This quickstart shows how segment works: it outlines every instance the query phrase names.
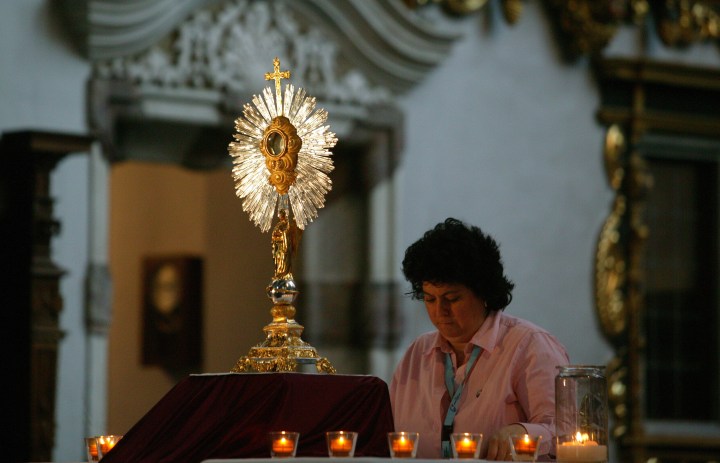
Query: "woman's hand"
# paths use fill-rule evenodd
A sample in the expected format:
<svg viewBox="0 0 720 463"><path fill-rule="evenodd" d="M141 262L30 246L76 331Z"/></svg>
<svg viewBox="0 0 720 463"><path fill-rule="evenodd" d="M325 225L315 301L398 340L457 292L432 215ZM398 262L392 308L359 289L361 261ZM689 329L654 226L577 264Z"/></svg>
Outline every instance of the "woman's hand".
<svg viewBox="0 0 720 463"><path fill-rule="evenodd" d="M512 460L509 437L513 435L525 434L526 432L525 428L517 423L500 428L493 436L490 437L486 458L488 460Z"/></svg>

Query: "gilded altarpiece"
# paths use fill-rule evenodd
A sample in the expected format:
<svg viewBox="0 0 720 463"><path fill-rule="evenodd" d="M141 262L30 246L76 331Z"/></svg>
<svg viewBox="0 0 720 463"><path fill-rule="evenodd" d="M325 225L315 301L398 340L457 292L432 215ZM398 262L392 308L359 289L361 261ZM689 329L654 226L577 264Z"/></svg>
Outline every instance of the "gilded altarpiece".
<svg viewBox="0 0 720 463"><path fill-rule="evenodd" d="M615 196L599 236L595 266L595 282L597 313L602 332L615 349L615 357L608 366L609 397L613 416L612 434L617 444L619 461L636 462L687 462L716 461L720 456L720 437L716 431L718 423L685 421L660 428L650 416L652 412L648 405L650 386L671 387L671 383L652 385L647 374L650 356L665 351L648 333L648 260L646 245L650 235L662 231L648 226L646 211L648 196L661 188L649 170L651 159L688 157L687 152L711 160L716 166L720 158L720 73L714 70L623 59L603 59L594 64L602 99L598 118L606 127L604 154L605 174ZM706 381L716 381L717 365L708 364ZM709 241L704 244L710 252L717 245ZM670 356L660 357L659 362L671 362ZM698 310L690 303L684 310ZM708 308L717 314L718 307ZM711 405L710 397L702 400ZM658 252L671 252L667 248Z"/></svg>

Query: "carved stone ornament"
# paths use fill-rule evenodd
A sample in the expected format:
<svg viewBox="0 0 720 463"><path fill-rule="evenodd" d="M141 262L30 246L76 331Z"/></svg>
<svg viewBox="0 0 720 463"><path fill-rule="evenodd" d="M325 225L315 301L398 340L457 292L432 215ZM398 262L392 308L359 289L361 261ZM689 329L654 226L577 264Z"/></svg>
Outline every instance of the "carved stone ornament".
<svg viewBox="0 0 720 463"><path fill-rule="evenodd" d="M454 17L486 11L487 0L345 0L336 2L271 0L147 0L118 7L116 0L61 0L68 26L79 42L82 52L96 63L95 78L124 79L166 87L208 88L247 92L255 90L251 84L269 56L282 56L285 63L295 70L295 82L322 100L346 99L366 104L391 100L391 92L409 90L445 58L461 30L451 22L428 14L432 5L440 5ZM651 19L657 33L667 46L681 46L699 41L720 39L720 3L712 0L670 0L659 2L644 0L543 0L562 37L561 43L571 57L598 53L608 44L621 24L646 25ZM500 0L504 18L511 24L521 19L524 0Z"/></svg>
<svg viewBox="0 0 720 463"><path fill-rule="evenodd" d="M365 137L369 131L398 131L403 122L395 98L418 83L450 54L450 48L463 30L448 18L432 21L397 0L290 1L286 0L147 0L127 2L116 0L59 0L59 11L65 16L67 31L77 39L80 51L94 66L89 85L89 122L103 146L103 152L111 161L139 159L178 164L195 169L217 168L221 162L222 147L213 143L219 133L242 109L249 96L261 90L257 77L267 70L267 60L277 55L292 70L295 85L306 89L327 107L331 105L336 132L347 140L350 136ZM148 141L146 133L160 134ZM152 153L144 149L152 143Z"/></svg>
<svg viewBox="0 0 720 463"><path fill-rule="evenodd" d="M217 90L241 94L253 88L256 77L267 61L267 56L274 56L281 49L295 70L295 81L310 88L319 97L326 100L339 100L341 96L355 103L370 104L389 101L389 92L380 86L372 86L359 70L351 70L343 74L338 73L338 46L318 29L302 30L299 22L282 1L271 2L243 0L227 1L217 7L198 10L181 23L167 36L139 54L96 61L94 73L95 78L129 80L136 83L168 88L184 87Z"/></svg>

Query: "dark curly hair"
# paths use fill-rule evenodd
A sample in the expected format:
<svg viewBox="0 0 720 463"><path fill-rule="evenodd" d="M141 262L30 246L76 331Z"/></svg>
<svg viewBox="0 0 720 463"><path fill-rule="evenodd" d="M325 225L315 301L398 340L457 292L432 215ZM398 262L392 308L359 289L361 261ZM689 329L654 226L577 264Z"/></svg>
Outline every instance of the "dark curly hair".
<svg viewBox="0 0 720 463"><path fill-rule="evenodd" d="M493 238L483 233L479 227L467 225L455 218L448 218L427 232L417 241L407 248L402 264L403 273L412 286L412 290L409 294L418 300L423 298L423 283L461 284L472 290L474 294L485 301L488 312L502 311L511 302L514 285L505 275L498 245Z"/></svg>

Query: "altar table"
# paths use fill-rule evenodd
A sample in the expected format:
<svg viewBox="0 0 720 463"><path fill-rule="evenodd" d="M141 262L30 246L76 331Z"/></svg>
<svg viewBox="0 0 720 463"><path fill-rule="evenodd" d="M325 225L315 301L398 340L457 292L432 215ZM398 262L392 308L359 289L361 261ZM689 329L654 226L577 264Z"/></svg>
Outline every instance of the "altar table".
<svg viewBox="0 0 720 463"><path fill-rule="evenodd" d="M358 435L355 456L360 457L389 457L387 434L394 428L387 384L377 377L360 375L339 375L292 373L227 373L189 376L175 386L127 432L111 452L103 458L103 463L196 463L210 459L246 459L269 457L269 431L299 431L298 457L323 457L327 463L327 447L324 432L338 430L357 431Z"/></svg>

